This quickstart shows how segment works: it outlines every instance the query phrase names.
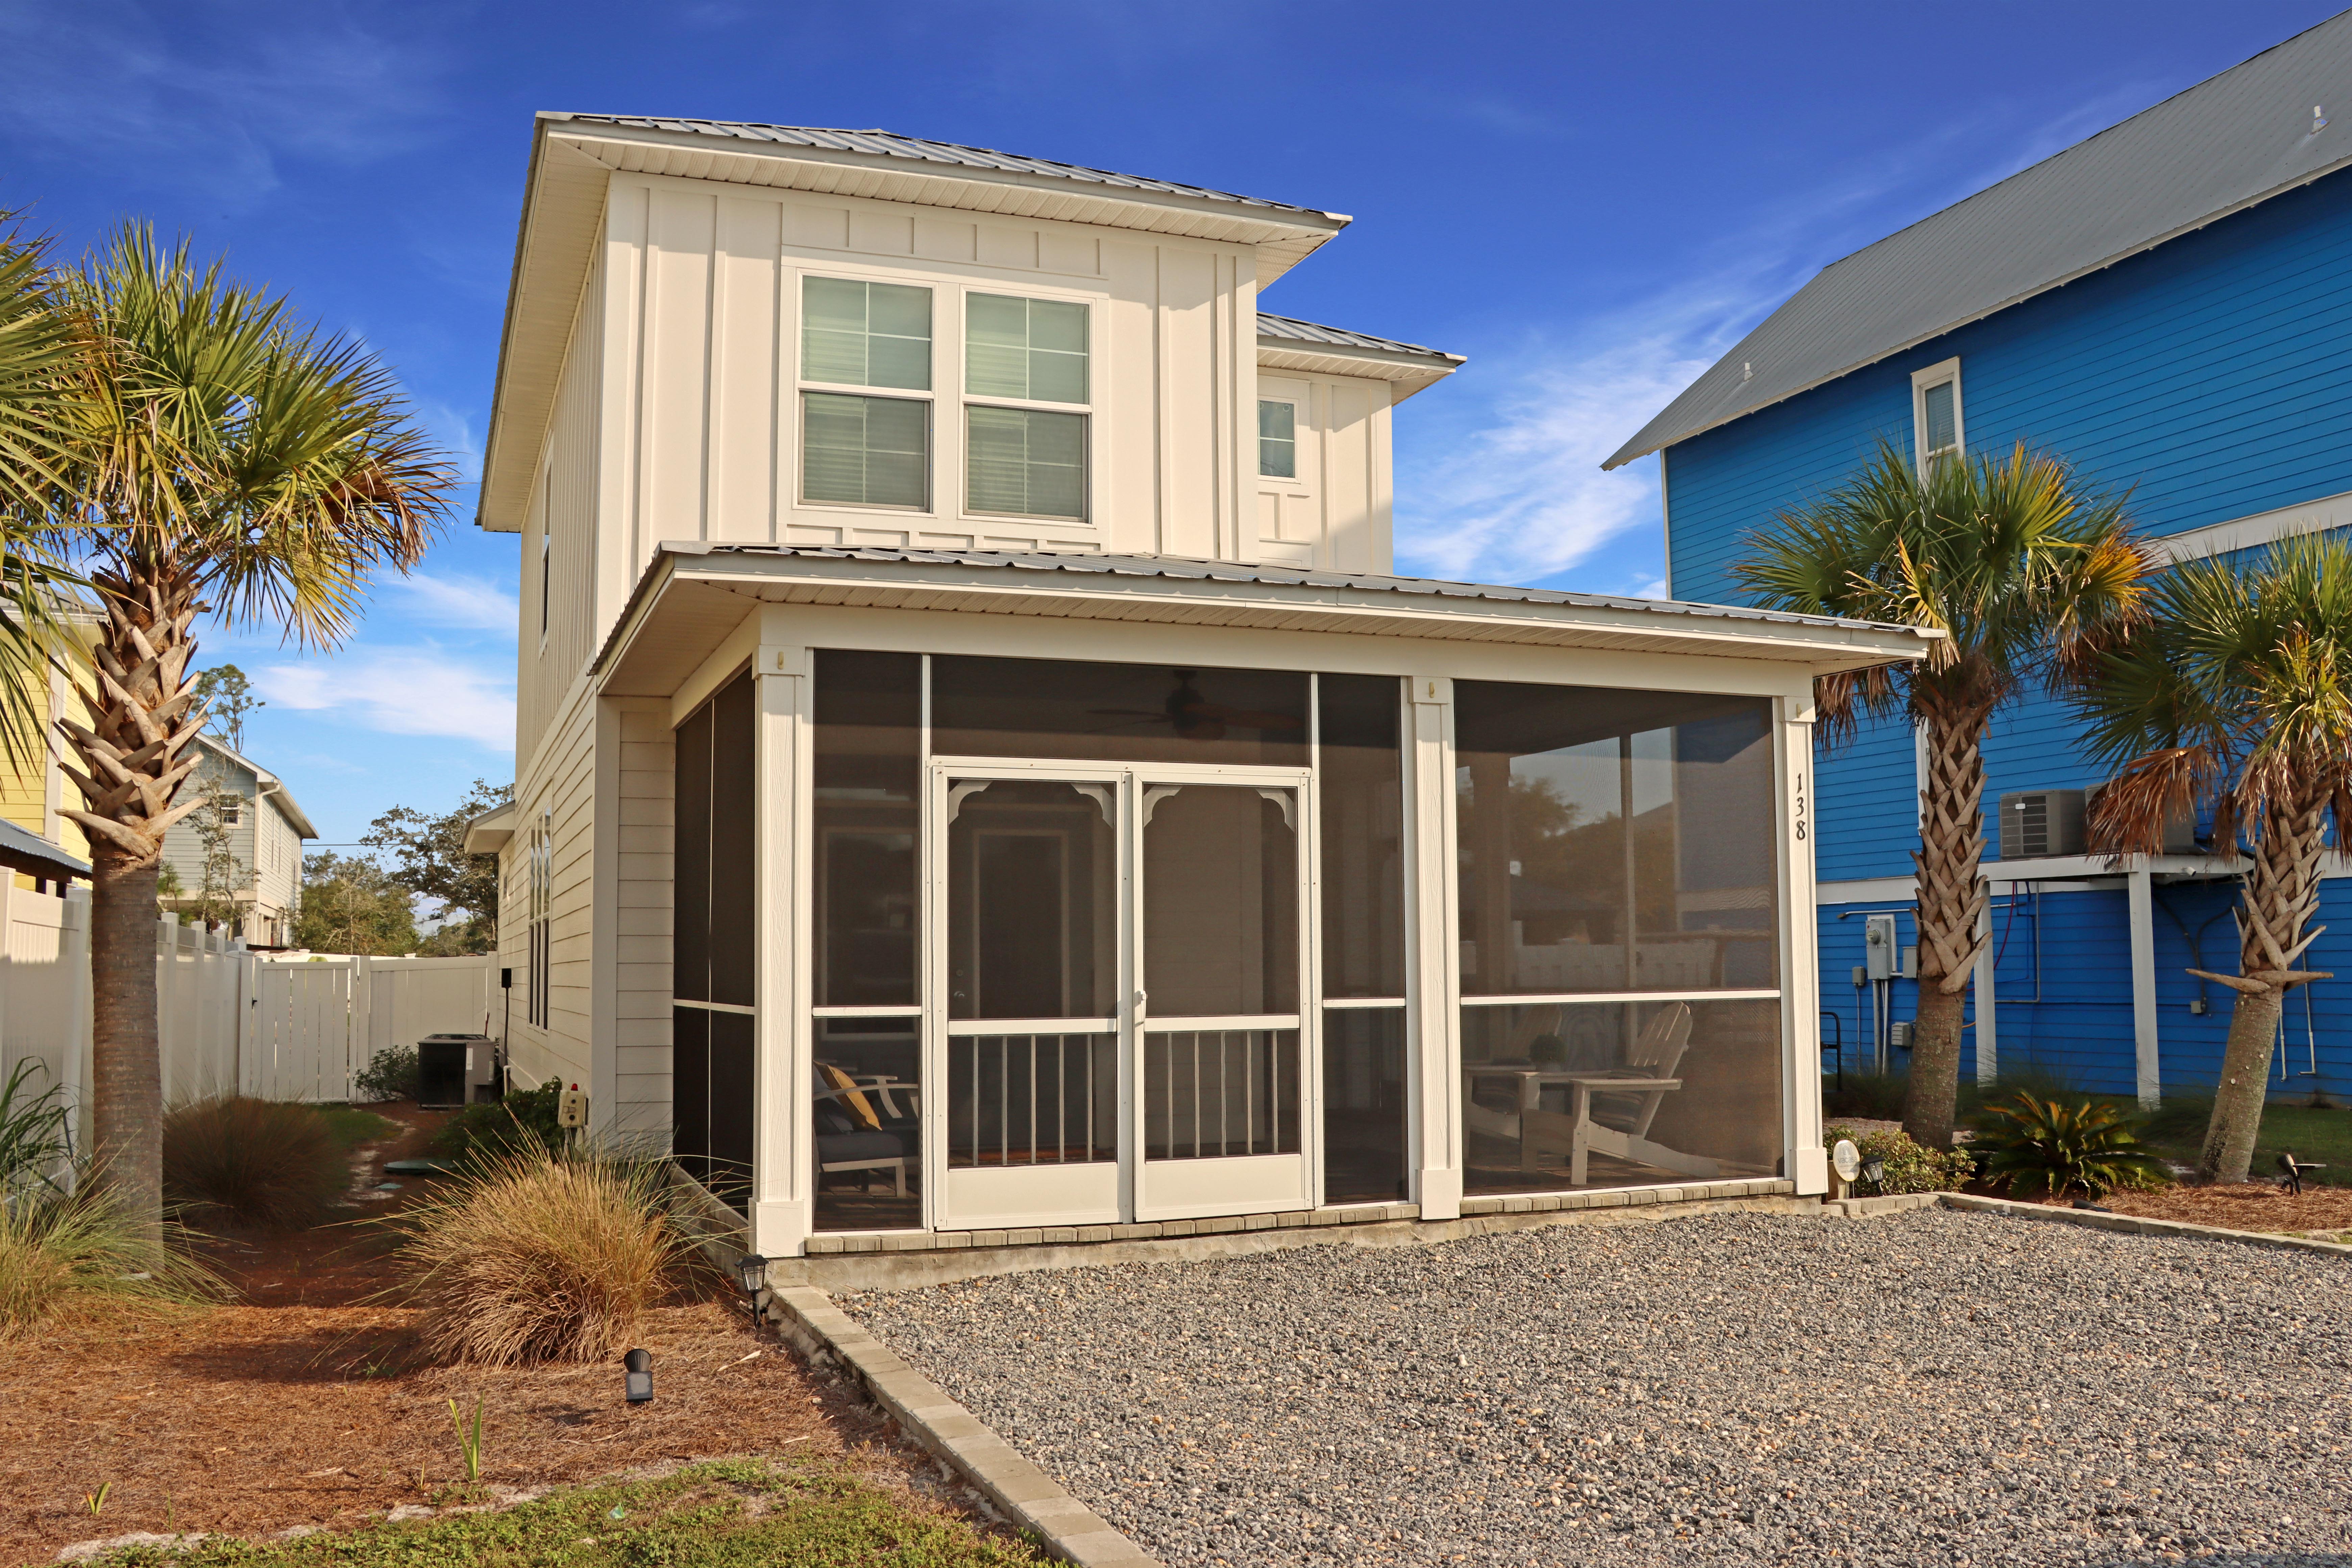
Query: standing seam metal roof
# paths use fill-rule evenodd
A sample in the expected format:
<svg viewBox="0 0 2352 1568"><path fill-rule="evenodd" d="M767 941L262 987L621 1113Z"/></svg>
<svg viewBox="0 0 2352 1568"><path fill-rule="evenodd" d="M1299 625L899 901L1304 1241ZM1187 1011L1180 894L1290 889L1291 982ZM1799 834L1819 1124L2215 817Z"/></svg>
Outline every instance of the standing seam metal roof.
<svg viewBox="0 0 2352 1568"><path fill-rule="evenodd" d="M1160 557L1038 552L994 552L664 541L661 550L678 556L729 554L988 567L1021 571L1344 589L1371 593L1605 609L1801 626L1906 633L1930 640L1941 635L1909 626L1686 602L1622 597L1513 586L1171 560Z"/></svg>
<svg viewBox="0 0 2352 1568"><path fill-rule="evenodd" d="M702 135L804 147L1003 173L1034 174L1139 192L1200 198L1308 218L1322 224L1350 221L1343 215L1225 192L984 149L905 136L883 130L848 130L659 117L645 117L550 111L540 116L543 120Z"/></svg>
<svg viewBox="0 0 2352 1568"><path fill-rule="evenodd" d="M1700 377L1601 466L1613 468L1800 394L2278 194L2332 174L2352 160L2352 13L2344 13L1826 268ZM2312 109L2333 104L2337 123L2314 128Z"/></svg>
<svg viewBox="0 0 2352 1568"><path fill-rule="evenodd" d="M1257 316L1257 335L1293 342L1363 349L1424 358L1453 366L1466 363L1465 357L1429 347L1349 331L1261 311Z"/></svg>

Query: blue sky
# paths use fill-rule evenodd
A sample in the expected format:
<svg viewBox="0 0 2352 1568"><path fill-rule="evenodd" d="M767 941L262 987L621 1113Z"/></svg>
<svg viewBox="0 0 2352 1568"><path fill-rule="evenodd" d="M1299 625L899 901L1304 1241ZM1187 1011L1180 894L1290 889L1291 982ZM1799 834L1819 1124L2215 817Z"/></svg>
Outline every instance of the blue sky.
<svg viewBox="0 0 2352 1568"><path fill-rule="evenodd" d="M887 129L1208 185L1355 214L1356 225L1266 294L1266 309L1466 353L1469 368L1405 407L1396 428L1399 566L1413 573L1626 592L1654 591L1662 571L1654 461L1602 476L1599 460L1819 267L2326 17L2326 4L1777 4L1575 5L968 3L849 6L762 3L247 4L0 0L0 196L78 253L126 215L184 234L331 328L362 338L398 370L418 413L471 475L482 444L532 111L565 109ZM418 575L380 586L361 635L332 656L283 648L274 637L206 635L200 662L237 661L270 699L248 726L248 750L284 777L331 842L352 840L389 805L446 810L474 777L510 778L516 538L475 531L470 489Z"/></svg>

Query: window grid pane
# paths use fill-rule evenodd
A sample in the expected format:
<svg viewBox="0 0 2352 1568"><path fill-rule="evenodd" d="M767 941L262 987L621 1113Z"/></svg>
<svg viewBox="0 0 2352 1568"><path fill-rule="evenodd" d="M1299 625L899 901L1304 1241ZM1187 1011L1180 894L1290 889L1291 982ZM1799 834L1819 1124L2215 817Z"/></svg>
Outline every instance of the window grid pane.
<svg viewBox="0 0 2352 1568"><path fill-rule="evenodd" d="M920 509L926 502L928 405L914 401L811 393L803 394L803 500Z"/></svg>
<svg viewBox="0 0 2352 1568"><path fill-rule="evenodd" d="M1260 400L1258 409L1261 476L1296 479L1297 470L1295 405L1286 401Z"/></svg>
<svg viewBox="0 0 2352 1568"><path fill-rule="evenodd" d="M967 394L1083 405L1088 402L1088 306L974 293L967 297Z"/></svg>
<svg viewBox="0 0 2352 1568"><path fill-rule="evenodd" d="M803 379L852 384L924 390L930 389L931 314L930 289L914 287L812 277L803 279Z"/></svg>
<svg viewBox="0 0 2352 1568"><path fill-rule="evenodd" d="M968 408L968 508L973 511L1076 519L1084 519L1086 420L1084 416L990 407Z"/></svg>
<svg viewBox="0 0 2352 1568"><path fill-rule="evenodd" d="M1947 382L1926 389L1923 397L1927 427L1926 449L1931 453L1941 451L1957 445L1955 409L1955 384Z"/></svg>

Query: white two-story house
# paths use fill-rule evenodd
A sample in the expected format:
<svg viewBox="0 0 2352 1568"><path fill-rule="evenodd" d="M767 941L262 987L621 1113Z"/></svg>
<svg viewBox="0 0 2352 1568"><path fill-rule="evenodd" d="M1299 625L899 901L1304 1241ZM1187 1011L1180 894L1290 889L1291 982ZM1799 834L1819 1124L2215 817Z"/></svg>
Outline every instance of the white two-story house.
<svg viewBox="0 0 2352 1568"><path fill-rule="evenodd" d="M480 525L520 536L522 572L516 805L477 825L471 843L501 852L517 1075L579 1083L606 1130L663 1142L772 1258L875 1249L1003 1247L1558 1205L1583 1193L1822 1191L1810 922L1810 697L1815 675L1920 656L1924 634L1855 623L1391 577L1391 429L1400 405L1457 369L1454 355L1262 311L1259 298L1349 221L1317 209L882 132L551 113L537 120L484 476Z"/></svg>

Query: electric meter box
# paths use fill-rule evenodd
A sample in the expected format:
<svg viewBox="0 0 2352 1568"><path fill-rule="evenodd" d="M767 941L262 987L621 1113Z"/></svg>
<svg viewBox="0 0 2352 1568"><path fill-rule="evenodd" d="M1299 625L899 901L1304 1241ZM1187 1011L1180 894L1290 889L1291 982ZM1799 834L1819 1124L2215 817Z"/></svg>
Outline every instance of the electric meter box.
<svg viewBox="0 0 2352 1568"><path fill-rule="evenodd" d="M1865 955L1864 969L1867 979L1875 982L1894 979L1898 972L1898 960L1896 916L1891 913L1867 915L1864 929Z"/></svg>

